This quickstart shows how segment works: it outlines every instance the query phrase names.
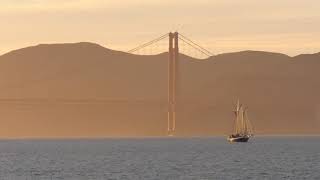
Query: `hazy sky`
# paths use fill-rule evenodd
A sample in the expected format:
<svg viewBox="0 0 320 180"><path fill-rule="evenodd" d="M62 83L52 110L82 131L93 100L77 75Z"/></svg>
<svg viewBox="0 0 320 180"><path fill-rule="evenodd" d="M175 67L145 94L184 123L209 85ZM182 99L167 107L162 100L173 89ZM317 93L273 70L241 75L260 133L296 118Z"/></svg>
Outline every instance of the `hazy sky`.
<svg viewBox="0 0 320 180"><path fill-rule="evenodd" d="M0 0L0 55L10 50L41 43L54 43L87 41L98 43L108 48L120 50L127 50L142 42L152 39L167 32L177 30L207 48L216 53L244 50L261 50L282 52L292 55L303 53L309 53L320 52L320 0L314 0L54 0L53 0Z"/></svg>

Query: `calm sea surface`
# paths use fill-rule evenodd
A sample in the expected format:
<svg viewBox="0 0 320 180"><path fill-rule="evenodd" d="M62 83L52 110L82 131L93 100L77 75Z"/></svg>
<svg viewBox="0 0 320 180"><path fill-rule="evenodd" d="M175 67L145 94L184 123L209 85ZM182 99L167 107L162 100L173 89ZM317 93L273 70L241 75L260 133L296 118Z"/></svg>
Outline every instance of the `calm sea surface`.
<svg viewBox="0 0 320 180"><path fill-rule="evenodd" d="M175 180L227 179L320 179L320 136L316 137L255 137L248 143L239 143L229 144L224 137L200 138L150 138L83 140L0 140L0 180L5 179L21 180L32 179L69 179L73 180L117 179L121 180L132 179L153 179L164 180L171 179Z"/></svg>

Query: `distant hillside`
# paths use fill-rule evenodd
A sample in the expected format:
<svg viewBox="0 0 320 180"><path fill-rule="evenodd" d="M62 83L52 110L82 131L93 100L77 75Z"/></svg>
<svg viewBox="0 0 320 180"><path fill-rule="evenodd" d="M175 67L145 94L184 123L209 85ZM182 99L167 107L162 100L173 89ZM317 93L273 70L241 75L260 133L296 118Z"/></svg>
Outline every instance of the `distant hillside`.
<svg viewBox="0 0 320 180"><path fill-rule="evenodd" d="M56 137L67 136L71 137L88 136L121 136L164 135L166 130L167 68L167 53L150 56L140 56L112 50L93 43L75 43L73 44L62 44L40 45L16 50L0 56L0 137ZM231 132L233 117L232 112L233 104L238 98L245 104L249 106L249 116L258 134L320 134L320 53L290 57L283 54L253 51L220 54L205 60L198 60L184 55L180 56L180 86L177 131L177 135L208 135L227 134Z"/></svg>

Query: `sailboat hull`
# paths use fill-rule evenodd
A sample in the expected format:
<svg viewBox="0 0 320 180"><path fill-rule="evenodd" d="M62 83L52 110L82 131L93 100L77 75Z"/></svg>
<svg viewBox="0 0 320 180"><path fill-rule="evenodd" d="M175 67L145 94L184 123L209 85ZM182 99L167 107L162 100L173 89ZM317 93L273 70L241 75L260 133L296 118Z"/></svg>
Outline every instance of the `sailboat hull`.
<svg viewBox="0 0 320 180"><path fill-rule="evenodd" d="M240 137L228 137L228 141L231 142L248 142L249 138L248 136L242 136Z"/></svg>

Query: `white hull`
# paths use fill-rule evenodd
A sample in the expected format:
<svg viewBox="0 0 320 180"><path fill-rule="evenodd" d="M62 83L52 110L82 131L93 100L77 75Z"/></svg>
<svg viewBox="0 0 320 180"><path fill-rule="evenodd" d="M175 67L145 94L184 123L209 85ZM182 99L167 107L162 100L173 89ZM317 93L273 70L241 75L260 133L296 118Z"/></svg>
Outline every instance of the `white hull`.
<svg viewBox="0 0 320 180"><path fill-rule="evenodd" d="M248 136L243 136L239 137L228 137L228 141L231 142L246 142L250 139L249 138Z"/></svg>

